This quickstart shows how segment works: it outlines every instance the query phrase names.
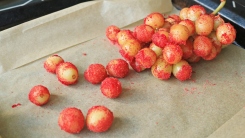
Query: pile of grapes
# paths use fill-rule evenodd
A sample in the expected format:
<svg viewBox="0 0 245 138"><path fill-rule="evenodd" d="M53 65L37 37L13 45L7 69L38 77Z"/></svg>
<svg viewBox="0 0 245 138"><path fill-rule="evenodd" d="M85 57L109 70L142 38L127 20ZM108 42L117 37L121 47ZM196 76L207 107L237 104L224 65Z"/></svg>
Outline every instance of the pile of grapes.
<svg viewBox="0 0 245 138"><path fill-rule="evenodd" d="M144 18L143 24L135 27L133 31L128 29L119 29L117 26L113 25L108 26L106 30L106 36L114 45L118 45L120 50L119 51L122 56L130 65L135 71L140 72L146 69L150 69L154 77L163 80L169 79L172 74L179 80L183 81L191 78L192 70L190 63L197 62L201 60L213 60L221 51L225 47L232 43L236 37L236 31L230 23L225 23L223 19L218 15L216 15L221 8L225 5L226 0L222 0L218 8L211 13L207 13L204 7L200 5L195 5L184 8L180 11L178 15L175 14L164 17L161 13L155 12L148 15Z"/></svg>

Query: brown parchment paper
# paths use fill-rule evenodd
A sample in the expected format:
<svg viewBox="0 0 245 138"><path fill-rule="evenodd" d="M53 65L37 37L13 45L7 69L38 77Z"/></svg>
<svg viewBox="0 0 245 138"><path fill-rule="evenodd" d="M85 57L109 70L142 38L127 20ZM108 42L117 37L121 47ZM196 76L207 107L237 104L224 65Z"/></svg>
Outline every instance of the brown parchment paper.
<svg viewBox="0 0 245 138"><path fill-rule="evenodd" d="M0 33L0 42L1 44L0 49L1 53L0 58L0 74L12 69L19 67L49 54L65 49L78 44L92 39L103 34L106 27L112 24L115 24L119 27L123 27L144 18L148 14L153 11L164 13L172 10L171 0L98 0L85 3L72 7L41 18L18 26L7 30Z"/></svg>
<svg viewBox="0 0 245 138"><path fill-rule="evenodd" d="M47 53L40 54L36 47L41 46L36 42L31 42L37 46L31 49L23 48L23 52L27 50L26 56L33 52L39 57L35 58L34 54L26 62L16 63L25 59L17 60L1 58L1 66L5 67L0 76L0 134L3 138L44 137L64 138L69 137L98 138L107 137L128 138L171 137L176 138L233 137L243 137L244 123L245 122L244 115L245 95L244 93L245 73L244 69L245 65L245 51L235 45L231 45L222 50L221 54L214 60L210 61L201 61L195 64L192 64L194 72L191 80L183 82L179 81L173 77L165 81L158 80L152 76L150 70L139 73L137 73L131 69L129 74L126 78L120 79L124 90L118 99L109 99L103 96L100 91L100 85L93 85L84 80L83 73L88 66L93 63L100 63L105 65L112 59L121 57L118 51L118 47L114 46L106 39L104 29L96 30L100 33L83 42L81 36L77 38L73 38L66 34L69 41L80 39L76 45L74 42L66 43L57 35L55 38L61 42L56 45L57 49ZM115 119L111 128L107 132L101 133L94 133L89 131L86 127L78 134L70 134L60 130L57 122L59 114L65 107L76 107L82 110L85 116L88 109L95 105L105 105L114 112ZM56 76L45 71L43 67L43 62L52 53L56 53L63 57L65 61L71 62L77 66L80 75L78 83L70 86L66 86L57 81ZM28 97L29 90L34 86L39 84L44 85L50 90L51 95L51 99L45 106L39 107L29 102ZM143 23L139 16L139 20L128 24L124 24L128 29L132 29L138 24ZM150 8L154 3L150 5L145 3L147 1L133 1L138 4L131 5L133 9L141 4ZM1 33L1 35L13 32L24 26L21 25ZM171 11L163 12L167 14L177 13L176 8ZM164 1L160 7L171 6L165 4L169 1ZM55 21L61 18L52 20L55 26L51 26L57 29ZM16 61L7 68L6 63ZM162 2L155 0L157 6ZM53 38L50 38L50 43L54 44ZM123 1L107 1L115 3ZM19 42L26 43L21 38ZM21 49L22 45L18 45L18 49ZM49 49L46 45L41 45L42 46ZM16 56L13 54L14 57L21 57L20 55ZM50 34L45 31L41 33ZM37 27L41 30L44 27ZM17 37L24 37L23 34ZM73 26L75 31L77 26ZM61 26L69 27L63 24ZM8 45L9 47L17 45ZM93 5L100 1L96 1ZM150 10L154 12L154 8Z"/></svg>

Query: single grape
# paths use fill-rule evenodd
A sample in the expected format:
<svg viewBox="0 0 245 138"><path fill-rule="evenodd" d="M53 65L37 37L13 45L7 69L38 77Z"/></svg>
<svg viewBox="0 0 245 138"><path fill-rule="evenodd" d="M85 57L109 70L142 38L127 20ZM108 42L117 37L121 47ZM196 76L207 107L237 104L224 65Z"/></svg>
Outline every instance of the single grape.
<svg viewBox="0 0 245 138"><path fill-rule="evenodd" d="M190 21L192 20L186 19L184 20L182 20L179 24L186 26L189 31L189 35L192 36L190 35L194 35L195 31L195 26L194 22Z"/></svg>
<svg viewBox="0 0 245 138"><path fill-rule="evenodd" d="M213 45L216 49L217 54L219 54L220 53L222 49L222 45L218 39L217 40L216 32L214 31L212 31L209 35L208 37L211 39Z"/></svg>
<svg viewBox="0 0 245 138"><path fill-rule="evenodd" d="M146 43L151 42L152 36L155 32L153 28L150 26L145 24L141 24L141 25L135 27L134 31L134 35L136 39L137 39L141 42L142 42Z"/></svg>
<svg viewBox="0 0 245 138"><path fill-rule="evenodd" d="M179 16L180 15L173 14L171 15L170 15L164 20L167 21L172 25L175 24L178 24L181 20Z"/></svg>
<svg viewBox="0 0 245 138"><path fill-rule="evenodd" d="M217 28L216 33L217 38L221 43L221 44L225 45L229 45L229 44L233 43L236 37L236 31L234 27L229 23L225 23L223 24L222 24Z"/></svg>
<svg viewBox="0 0 245 138"><path fill-rule="evenodd" d="M160 28L163 27L165 21L164 17L161 13L155 12L152 13L148 15L144 18L144 24L151 26L154 30L155 28L155 30Z"/></svg>
<svg viewBox="0 0 245 138"><path fill-rule="evenodd" d="M187 15L188 18L186 18L192 21L195 21L200 17L198 16L202 15L206 13L206 11L203 6L199 5L195 5L191 6L188 8Z"/></svg>
<svg viewBox="0 0 245 138"><path fill-rule="evenodd" d="M155 52L157 56L158 57L162 55L162 48L156 45L152 42L149 47L149 48Z"/></svg>
<svg viewBox="0 0 245 138"><path fill-rule="evenodd" d="M214 30L216 31L219 25L220 26L222 24L226 23L225 22L220 16L221 15L217 15L215 16L214 17Z"/></svg>
<svg viewBox="0 0 245 138"><path fill-rule="evenodd" d="M210 39L208 37L204 36L198 36L194 39L193 46L194 50L193 50L196 55L201 57L205 57L210 54L210 53L212 49L212 43Z"/></svg>
<svg viewBox="0 0 245 138"><path fill-rule="evenodd" d="M129 64L133 69L133 70L137 72L141 72L145 70L146 68L141 65L140 63L136 62L135 57L133 60L129 62Z"/></svg>
<svg viewBox="0 0 245 138"><path fill-rule="evenodd" d="M187 60L189 63L196 63L200 61L201 59L201 57L196 55L194 52L193 53Z"/></svg>
<svg viewBox="0 0 245 138"><path fill-rule="evenodd" d="M133 32L130 30L121 30L121 31L117 33L117 39L118 43L120 46L124 45L125 41L126 43L128 39L134 39Z"/></svg>
<svg viewBox="0 0 245 138"><path fill-rule="evenodd" d="M164 27L157 29L160 31L161 30L165 30L163 31L169 32L170 31L170 27L173 25L169 22L167 21L166 20L163 26Z"/></svg>
<svg viewBox="0 0 245 138"><path fill-rule="evenodd" d="M216 59L217 53L215 46L212 46L212 50L211 50L210 54L202 58L205 60L213 60L215 57Z"/></svg>
<svg viewBox="0 0 245 138"><path fill-rule="evenodd" d="M145 48L141 49L135 56L135 59L137 63L141 64L144 68L150 68L155 62L157 58L157 56L155 52L149 48Z"/></svg>
<svg viewBox="0 0 245 138"><path fill-rule="evenodd" d="M191 56L193 53L193 38L191 37L190 36L187 40L185 45L180 45L181 49L182 47L183 54L182 58L184 59L188 59L190 56L191 58Z"/></svg>
<svg viewBox="0 0 245 138"><path fill-rule="evenodd" d="M117 41L117 35L119 31L120 33L120 28L118 28L118 27L114 25L111 25L107 27L106 30L106 35L109 40L114 44L115 44L119 41Z"/></svg>
<svg viewBox="0 0 245 138"><path fill-rule="evenodd" d="M173 74L178 80L183 81L190 79L192 75L192 68L187 61L183 60L182 60L177 63L173 65L173 71L172 69Z"/></svg>
<svg viewBox="0 0 245 138"><path fill-rule="evenodd" d="M200 15L200 17L196 19L195 24L195 29L197 34L200 35L205 35L205 36L209 35L212 31L214 27L214 21L212 16L211 15L203 14L204 15Z"/></svg>
<svg viewBox="0 0 245 138"><path fill-rule="evenodd" d="M183 8L180 10L179 16L181 20L183 20L188 19L187 12L189 8L187 7Z"/></svg>
<svg viewBox="0 0 245 138"><path fill-rule="evenodd" d="M165 46L163 50L163 56L164 60L170 64L175 64L181 60L183 55L183 52L180 46L176 44L169 44Z"/></svg>
<svg viewBox="0 0 245 138"><path fill-rule="evenodd" d="M152 75L157 78L161 80L166 80L170 78L171 76L172 68L172 64L167 63L161 55L156 61L154 64L151 68Z"/></svg>
<svg viewBox="0 0 245 138"><path fill-rule="evenodd" d="M169 33L163 30L158 30L160 31L155 32L155 34L153 34L152 38L152 42L156 45L162 48L166 47L165 46L169 41Z"/></svg>
<svg viewBox="0 0 245 138"><path fill-rule="evenodd" d="M138 52L141 48L141 45L139 41L135 39L128 39L121 47L120 51L119 51L123 58L124 57L127 61L131 61L135 58L134 57Z"/></svg>
<svg viewBox="0 0 245 138"><path fill-rule="evenodd" d="M171 26L169 35L170 39L171 42L179 44L185 44L187 39L189 38L189 31L187 27L183 25L179 24L175 24Z"/></svg>

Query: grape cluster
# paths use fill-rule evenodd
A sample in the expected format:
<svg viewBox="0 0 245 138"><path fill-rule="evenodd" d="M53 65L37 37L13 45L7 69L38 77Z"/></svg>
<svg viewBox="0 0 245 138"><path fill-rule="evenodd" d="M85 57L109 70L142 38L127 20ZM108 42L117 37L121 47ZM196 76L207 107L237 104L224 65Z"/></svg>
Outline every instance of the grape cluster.
<svg viewBox="0 0 245 138"><path fill-rule="evenodd" d="M161 13L155 12L151 13L145 17L143 23L135 27L134 30L125 29L121 29L114 25L108 26L106 30L106 36L113 44L119 46L119 51L123 58L128 61L128 62L135 71L140 72L147 69L151 69L153 76L159 79L164 80L169 79L172 74L179 80L183 81L189 79L192 74L192 68L190 63L197 62L201 60L213 60L221 51L225 47L232 43L236 37L236 30L230 23L226 23L218 14L216 16L217 10L209 14L206 12L205 8L200 5L194 5L183 9L177 14L169 15L165 17ZM221 6L225 2L224 0L221 0ZM218 9L223 8L219 6Z"/></svg>

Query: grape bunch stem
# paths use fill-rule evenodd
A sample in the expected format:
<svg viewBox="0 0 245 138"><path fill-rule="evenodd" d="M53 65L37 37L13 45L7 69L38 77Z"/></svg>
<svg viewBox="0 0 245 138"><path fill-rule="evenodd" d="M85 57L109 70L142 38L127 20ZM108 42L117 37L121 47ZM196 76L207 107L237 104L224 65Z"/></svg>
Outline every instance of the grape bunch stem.
<svg viewBox="0 0 245 138"><path fill-rule="evenodd" d="M225 3L226 5L226 0L220 0L221 2L219 6L210 14L215 15L224 7Z"/></svg>

